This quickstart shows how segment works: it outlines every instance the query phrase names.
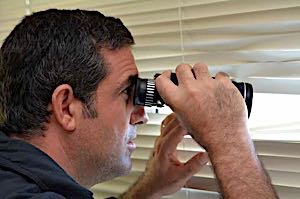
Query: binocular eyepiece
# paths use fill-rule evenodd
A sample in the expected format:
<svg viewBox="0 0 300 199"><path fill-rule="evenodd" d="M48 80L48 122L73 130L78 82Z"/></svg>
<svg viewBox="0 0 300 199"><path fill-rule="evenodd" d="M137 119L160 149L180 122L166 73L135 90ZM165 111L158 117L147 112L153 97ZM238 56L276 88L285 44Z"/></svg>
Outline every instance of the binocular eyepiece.
<svg viewBox="0 0 300 199"><path fill-rule="evenodd" d="M133 100L135 105L139 105L151 107L152 106L163 107L165 103L159 94L156 88L154 79L160 75L161 74L155 74L153 79L147 79L137 78L136 83L135 91L134 94L134 98ZM253 92L253 88L251 84L243 82L238 82L232 81L232 82L238 89L245 100L246 106L247 104L248 113L248 117L250 117L250 114L252 106ZM171 81L176 85L178 85L178 81L175 73L171 73Z"/></svg>

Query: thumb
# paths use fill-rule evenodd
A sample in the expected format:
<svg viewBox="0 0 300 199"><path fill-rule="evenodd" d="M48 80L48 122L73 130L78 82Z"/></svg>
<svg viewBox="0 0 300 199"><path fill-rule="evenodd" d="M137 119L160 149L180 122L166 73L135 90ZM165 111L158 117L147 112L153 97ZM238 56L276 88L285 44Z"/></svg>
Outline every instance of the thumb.
<svg viewBox="0 0 300 199"><path fill-rule="evenodd" d="M167 104L171 104L170 101L172 98L174 93L177 88L177 86L170 80L171 72L172 71L169 70L165 71L155 79L155 82L157 90L162 98Z"/></svg>
<svg viewBox="0 0 300 199"><path fill-rule="evenodd" d="M186 179L188 179L201 170L201 168L207 164L209 160L208 155L206 152L200 152L195 155L189 160L185 163L185 175L189 177Z"/></svg>

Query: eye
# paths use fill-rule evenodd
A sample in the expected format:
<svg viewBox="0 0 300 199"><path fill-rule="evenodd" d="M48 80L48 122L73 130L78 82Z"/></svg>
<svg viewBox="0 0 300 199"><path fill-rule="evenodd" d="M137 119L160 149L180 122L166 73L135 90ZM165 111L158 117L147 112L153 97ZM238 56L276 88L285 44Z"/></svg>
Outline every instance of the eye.
<svg viewBox="0 0 300 199"><path fill-rule="evenodd" d="M129 100L133 94L133 85L132 84L130 85L123 90L122 93L124 93L126 96L126 100Z"/></svg>
<svg viewBox="0 0 300 199"><path fill-rule="evenodd" d="M123 93L127 94L129 97L131 95L132 89L132 85L129 86L125 89L124 89Z"/></svg>

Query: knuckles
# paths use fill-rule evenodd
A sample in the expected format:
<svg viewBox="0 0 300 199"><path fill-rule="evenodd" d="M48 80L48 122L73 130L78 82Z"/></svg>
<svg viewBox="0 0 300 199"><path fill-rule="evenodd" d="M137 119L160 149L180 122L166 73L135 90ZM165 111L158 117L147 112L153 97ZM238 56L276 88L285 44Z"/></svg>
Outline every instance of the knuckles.
<svg viewBox="0 0 300 199"><path fill-rule="evenodd" d="M175 73L180 73L186 70L191 70L192 69L191 65L183 63L183 64L178 65L175 70L177 72Z"/></svg>
<svg viewBox="0 0 300 199"><path fill-rule="evenodd" d="M201 63L197 63L193 66L193 69L194 71L198 71L202 73L208 73L208 66L205 64Z"/></svg>
<svg viewBox="0 0 300 199"><path fill-rule="evenodd" d="M161 81L162 82L164 77L161 75L159 75L159 76L155 78L155 81L156 85L161 85Z"/></svg>

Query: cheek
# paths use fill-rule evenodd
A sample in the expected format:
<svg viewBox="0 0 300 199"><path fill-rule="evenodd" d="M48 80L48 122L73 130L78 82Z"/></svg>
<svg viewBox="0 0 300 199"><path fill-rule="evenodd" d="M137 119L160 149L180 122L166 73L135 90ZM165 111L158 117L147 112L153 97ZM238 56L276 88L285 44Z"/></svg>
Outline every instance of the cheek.
<svg viewBox="0 0 300 199"><path fill-rule="evenodd" d="M102 139L101 143L103 143L107 145L115 148L119 148L123 146L127 139L127 132L128 124L125 119L121 120L120 118L118 119L114 119L114 121L112 122L107 122L104 128L103 125L99 130L101 135L101 139Z"/></svg>
<svg viewBox="0 0 300 199"><path fill-rule="evenodd" d="M123 147L126 143L127 145L128 137L128 129L130 121L131 115L132 110L133 112L133 106L130 104L126 104L126 102L120 96L120 100L116 100L111 102L108 107L102 107L98 113L98 117L97 119L98 123L95 123L93 127L97 126L98 132L102 134L101 136L105 143L116 146L113 148Z"/></svg>
<svg viewBox="0 0 300 199"><path fill-rule="evenodd" d="M110 115L106 118L110 118L110 120L106 122L111 125L112 128L114 128L114 132L118 133L120 136L124 134L128 131L128 127L130 123L131 118L131 114L133 110L132 106L128 105L123 105L122 107L116 108L117 106L112 110L111 111Z"/></svg>

